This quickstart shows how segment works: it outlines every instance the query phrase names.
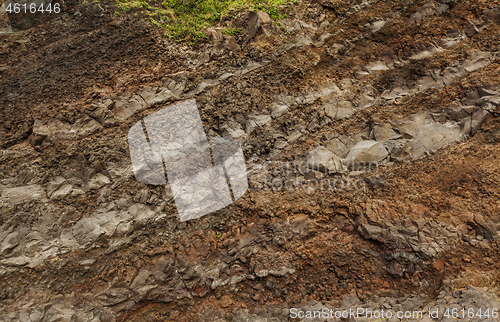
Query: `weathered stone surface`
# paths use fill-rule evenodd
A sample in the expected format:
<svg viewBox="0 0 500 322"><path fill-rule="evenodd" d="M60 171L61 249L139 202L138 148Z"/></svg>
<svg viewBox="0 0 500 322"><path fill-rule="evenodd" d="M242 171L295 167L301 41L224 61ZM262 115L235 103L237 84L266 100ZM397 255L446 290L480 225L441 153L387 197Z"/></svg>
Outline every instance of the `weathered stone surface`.
<svg viewBox="0 0 500 322"><path fill-rule="evenodd" d="M375 125L373 128L373 134L376 141L381 142L385 142L385 141L398 139L402 137L403 136L395 132L392 128L390 124L381 124L379 125Z"/></svg>
<svg viewBox="0 0 500 322"><path fill-rule="evenodd" d="M23 203L29 202L34 200L38 200L42 199L46 197L46 192L41 185L34 185L24 186L13 188L8 188L2 191L2 202L10 204Z"/></svg>
<svg viewBox="0 0 500 322"><path fill-rule="evenodd" d="M313 150L308 154L307 161L308 167L325 173L328 172L343 172L343 167L340 158L324 147L319 146Z"/></svg>
<svg viewBox="0 0 500 322"><path fill-rule="evenodd" d="M489 114L487 110L482 109L477 110L472 116L471 121L471 135L475 135L480 126L484 120Z"/></svg>
<svg viewBox="0 0 500 322"><path fill-rule="evenodd" d="M345 159L344 163L352 170L356 170L363 167L373 164L379 163L386 159L388 155L386 148L380 143L376 141L366 140L358 143L351 149Z"/></svg>
<svg viewBox="0 0 500 322"><path fill-rule="evenodd" d="M332 152L332 153L341 158L345 158L349 151L342 141L340 139L336 138L326 143L326 148Z"/></svg>
<svg viewBox="0 0 500 322"><path fill-rule="evenodd" d="M240 123L237 122L233 120L231 120L221 126L219 129L223 131L222 136L226 137L239 138L243 137L247 135L243 129L243 128Z"/></svg>
<svg viewBox="0 0 500 322"><path fill-rule="evenodd" d="M272 119L270 115L249 115L245 125L245 130L246 134L250 134L251 133L258 127L264 127L272 123Z"/></svg>
<svg viewBox="0 0 500 322"><path fill-rule="evenodd" d="M346 101L339 101L341 102L336 102L327 104L325 107L325 111L326 115L335 120L339 120L347 118L349 118L353 115L354 111L354 106L352 102Z"/></svg>
<svg viewBox="0 0 500 322"><path fill-rule="evenodd" d="M141 111L145 109L148 105L140 95L134 95L130 97L125 96L118 99L115 103L113 111L114 115L120 120L125 120L136 113Z"/></svg>

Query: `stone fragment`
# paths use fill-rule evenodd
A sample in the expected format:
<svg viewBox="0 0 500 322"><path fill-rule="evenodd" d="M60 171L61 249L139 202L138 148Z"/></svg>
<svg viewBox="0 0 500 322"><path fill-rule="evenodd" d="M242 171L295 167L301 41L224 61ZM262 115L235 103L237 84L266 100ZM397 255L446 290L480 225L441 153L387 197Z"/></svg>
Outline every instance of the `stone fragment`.
<svg viewBox="0 0 500 322"><path fill-rule="evenodd" d="M307 164L310 169L317 170L324 173L331 172L342 172L343 168L340 158L324 147L322 146L318 146L308 154L307 160Z"/></svg>
<svg viewBox="0 0 500 322"><path fill-rule="evenodd" d="M386 148L380 143L376 141L369 140L365 140L358 143L350 150L345 160L349 169L354 170L359 170L373 163L379 163L386 159L388 155Z"/></svg>
<svg viewBox="0 0 500 322"><path fill-rule="evenodd" d="M222 134L223 137L227 137L238 138L246 136L246 134L241 125L241 124L233 120L229 120L229 121L222 125L219 129L223 131Z"/></svg>
<svg viewBox="0 0 500 322"><path fill-rule="evenodd" d="M245 124L245 130L246 134L250 134L251 133L258 127L263 127L268 125L272 123L272 119L270 115L250 115L247 120Z"/></svg>
<svg viewBox="0 0 500 322"><path fill-rule="evenodd" d="M394 131L391 126L392 125L385 123L387 124L383 124L375 125L373 129L374 135L375 140L379 142L385 142L389 140L392 140L399 139L403 136Z"/></svg>
<svg viewBox="0 0 500 322"><path fill-rule="evenodd" d="M41 185L29 185L28 186L24 186L12 188L8 188L2 191L2 196L1 201L5 203L12 204L20 203L21 202L26 203L34 200L38 200L42 199L46 197L46 192Z"/></svg>
<svg viewBox="0 0 500 322"><path fill-rule="evenodd" d="M378 32L379 31L385 26L386 22L386 21L381 20L379 21L378 21L371 23L371 32L374 33Z"/></svg>
<svg viewBox="0 0 500 322"><path fill-rule="evenodd" d="M475 135L480 126L488 114L489 114L487 110L482 109L477 110L472 116L471 123L471 135Z"/></svg>
<svg viewBox="0 0 500 322"><path fill-rule="evenodd" d="M339 101L341 102L327 104L325 107L325 114L331 118L335 120L339 120L347 118L350 118L354 113L354 107L352 103L348 101Z"/></svg>
<svg viewBox="0 0 500 322"><path fill-rule="evenodd" d="M470 135L471 133L471 129L472 121L471 117L467 117L463 119L462 119L459 124L460 130L462 136Z"/></svg>
<svg viewBox="0 0 500 322"><path fill-rule="evenodd" d="M340 139L336 138L327 143L326 148L332 152L332 153L341 158L345 158L345 157L349 151L345 145Z"/></svg>

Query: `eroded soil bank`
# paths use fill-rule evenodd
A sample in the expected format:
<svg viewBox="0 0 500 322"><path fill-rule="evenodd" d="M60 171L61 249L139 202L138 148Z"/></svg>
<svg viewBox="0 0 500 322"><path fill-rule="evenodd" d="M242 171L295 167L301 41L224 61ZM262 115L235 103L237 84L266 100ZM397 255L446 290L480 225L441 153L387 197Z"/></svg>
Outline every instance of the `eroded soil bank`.
<svg viewBox="0 0 500 322"><path fill-rule="evenodd" d="M244 31L232 37L221 33L217 26L206 31L207 38L191 46L169 40L139 12L118 16L116 5L105 0L97 3L64 2L62 14L39 18L2 16L0 23L0 321L290 321L290 307L304 310L367 308L374 310L410 311L439 309L438 320L447 320L445 309L500 309L499 295L500 153L500 64L500 2L494 1L439 0L303 1L279 9L287 17L275 23L266 13L243 12L230 24ZM131 126L146 116L187 99L196 99L206 135L237 138L245 155L249 189L236 203L201 218L181 223L169 187L141 184L134 176L126 137ZM467 317L463 320L497 320L494 316ZM392 318L387 321L423 319Z"/></svg>

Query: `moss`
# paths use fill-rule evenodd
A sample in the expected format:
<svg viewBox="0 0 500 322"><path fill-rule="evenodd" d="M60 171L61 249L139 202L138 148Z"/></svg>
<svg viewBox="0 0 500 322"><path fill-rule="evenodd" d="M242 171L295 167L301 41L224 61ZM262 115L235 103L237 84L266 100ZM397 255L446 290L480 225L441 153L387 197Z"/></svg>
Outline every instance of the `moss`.
<svg viewBox="0 0 500 322"><path fill-rule="evenodd" d="M148 14L152 23L164 30L164 35L179 42L185 41L189 44L193 44L199 39L205 37L202 31L211 26L223 20L236 18L239 13L245 10L261 10L266 12L270 15L272 19L284 19L286 15L281 16L279 7L291 0L165 0L160 4L143 0L116 0L118 8L127 13L132 9L138 9L142 10ZM222 32L231 35L241 34L242 30L231 28L227 28Z"/></svg>

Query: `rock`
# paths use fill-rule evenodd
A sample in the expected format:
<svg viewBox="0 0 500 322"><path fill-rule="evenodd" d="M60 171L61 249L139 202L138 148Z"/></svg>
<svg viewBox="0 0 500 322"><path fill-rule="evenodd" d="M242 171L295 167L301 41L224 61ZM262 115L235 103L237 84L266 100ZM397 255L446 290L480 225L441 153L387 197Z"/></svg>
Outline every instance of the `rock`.
<svg viewBox="0 0 500 322"><path fill-rule="evenodd" d="M96 173L89 181L88 184L88 188L91 190L95 190L99 189L105 185L110 184L111 182L108 177L100 173Z"/></svg>
<svg viewBox="0 0 500 322"><path fill-rule="evenodd" d="M60 188L53 192L50 196L50 198L56 200L60 200L70 195L73 190L73 186L70 184L65 184L60 187Z"/></svg>
<svg viewBox="0 0 500 322"><path fill-rule="evenodd" d="M125 96L118 99L115 104L113 111L114 115L120 120L126 120L131 116L143 110L147 107L147 103L144 100L140 95L134 95L130 97Z"/></svg>
<svg viewBox="0 0 500 322"><path fill-rule="evenodd" d="M243 48L245 48L249 41L256 35L259 28L270 25L272 21L270 17L266 12L260 11L258 12L250 11L248 15L248 24L247 28L245 32L246 36L243 42Z"/></svg>
<svg viewBox="0 0 500 322"><path fill-rule="evenodd" d="M462 106L453 105L449 105L451 106L446 107L445 111L448 116L453 120L455 121L459 121L468 116L468 113L464 110Z"/></svg>
<svg viewBox="0 0 500 322"><path fill-rule="evenodd" d="M420 91L425 91L426 89L433 88L439 88L440 86L440 84L431 76L424 76L424 77L418 80L417 83L418 86Z"/></svg>
<svg viewBox="0 0 500 322"><path fill-rule="evenodd" d="M325 114L331 118L335 120L339 120L347 118L350 118L354 113L354 107L352 103L348 101L339 101L341 102L327 104L325 107Z"/></svg>
<svg viewBox="0 0 500 322"><path fill-rule="evenodd" d="M490 240L494 239L498 239L498 236L496 226L491 220L487 222L483 216L479 214L475 214L474 216L474 220L478 226L479 229L476 229L478 235L484 236L486 239Z"/></svg>
<svg viewBox="0 0 500 322"><path fill-rule="evenodd" d="M152 106L156 104L159 104L167 102L174 98L174 95L168 88L164 87L156 87L152 88L148 86L149 87L144 88L140 94L140 95L144 100L146 102L147 106Z"/></svg>
<svg viewBox="0 0 500 322"><path fill-rule="evenodd" d="M471 117L467 117L463 119L462 119L460 123L459 122L460 132L462 136L471 135L472 121Z"/></svg>
<svg viewBox="0 0 500 322"><path fill-rule="evenodd" d="M345 158L349 151L342 141L339 140L341 139L336 138L327 143L326 148L332 152L332 153L341 158Z"/></svg>
<svg viewBox="0 0 500 322"><path fill-rule="evenodd" d="M241 49L239 45L236 41L234 37L232 36L228 36L226 39L225 45L224 47L228 49L230 51L240 51Z"/></svg>
<svg viewBox="0 0 500 322"><path fill-rule="evenodd" d="M448 67L444 70L442 79L445 86L449 86L461 78L467 75L468 73L462 66L459 66L455 67Z"/></svg>
<svg viewBox="0 0 500 322"><path fill-rule="evenodd" d="M419 126L416 122L410 121L401 121L403 122L398 122L394 127L401 136L402 134L402 138L407 139L411 139L415 136L418 131Z"/></svg>
<svg viewBox="0 0 500 322"><path fill-rule="evenodd" d="M46 193L42 186L38 185L27 185L29 186L24 186L12 188L8 188L2 191L2 202L5 203L14 204L22 202L26 203L30 201L42 199L46 197Z"/></svg>
<svg viewBox="0 0 500 322"><path fill-rule="evenodd" d="M482 109L477 110L472 116L471 123L471 135L475 135L480 126L488 114L489 114L487 110Z"/></svg>
<svg viewBox="0 0 500 322"><path fill-rule="evenodd" d="M250 115L247 120L245 124L245 130L246 134L250 134L258 127L263 127L268 125L272 123L272 119L270 115Z"/></svg>
<svg viewBox="0 0 500 322"><path fill-rule="evenodd" d="M274 118L280 117L288 112L288 106L284 105L274 104L272 108L272 111L271 116Z"/></svg>
<svg viewBox="0 0 500 322"><path fill-rule="evenodd" d="M468 38L472 38L473 36L479 32L479 30L473 23L469 21L465 25L464 31L466 35Z"/></svg>
<svg viewBox="0 0 500 322"><path fill-rule="evenodd" d="M345 157L345 162L350 170L360 170L366 166L374 163L377 164L381 162L387 158L388 153L385 147L380 143L376 141L369 140L365 140L358 143L350 150L346 158Z"/></svg>
<svg viewBox="0 0 500 322"><path fill-rule="evenodd" d="M474 52L473 52L470 58L466 60L463 64L463 68L469 73L478 69L483 68L489 65L491 61L491 57L492 55L490 52L476 51Z"/></svg>
<svg viewBox="0 0 500 322"><path fill-rule="evenodd" d="M378 21L371 23L371 32L374 33L378 32L380 30L385 26L386 22L387 21L380 20L382 21Z"/></svg>
<svg viewBox="0 0 500 322"><path fill-rule="evenodd" d="M240 124L232 119L224 124L220 127L220 130L222 130L222 136L225 137L239 138L243 137L247 135Z"/></svg>
<svg viewBox="0 0 500 322"><path fill-rule="evenodd" d="M9 251L17 246L22 241L23 237L23 235L18 231L14 231L6 236L0 245L0 254L3 254Z"/></svg>
<svg viewBox="0 0 500 322"><path fill-rule="evenodd" d="M459 125L448 126L447 124L436 123L421 126L419 131L415 138L412 141L408 142L404 150L411 155L412 160L420 158L427 152L431 153L436 151L439 149L459 140L462 136Z"/></svg>
<svg viewBox="0 0 500 322"><path fill-rule="evenodd" d="M394 131L391 126L391 125L386 123L386 124L375 125L373 129L373 134L376 141L380 142L384 142L390 140L400 139L402 136Z"/></svg>
<svg viewBox="0 0 500 322"><path fill-rule="evenodd" d="M319 146L311 151L308 155L307 159L307 163L308 167L314 170L317 170L324 173L331 172L342 172L343 168L340 158L324 147L323 146Z"/></svg>
<svg viewBox="0 0 500 322"><path fill-rule="evenodd" d="M47 195L49 195L49 196L56 190L65 182L66 182L66 179L60 176L55 176L49 183L48 182L46 187L47 191Z"/></svg>
<svg viewBox="0 0 500 322"><path fill-rule="evenodd" d="M384 61L376 61L374 62L368 63L365 67L369 72L373 72L380 71L389 70L389 69Z"/></svg>

